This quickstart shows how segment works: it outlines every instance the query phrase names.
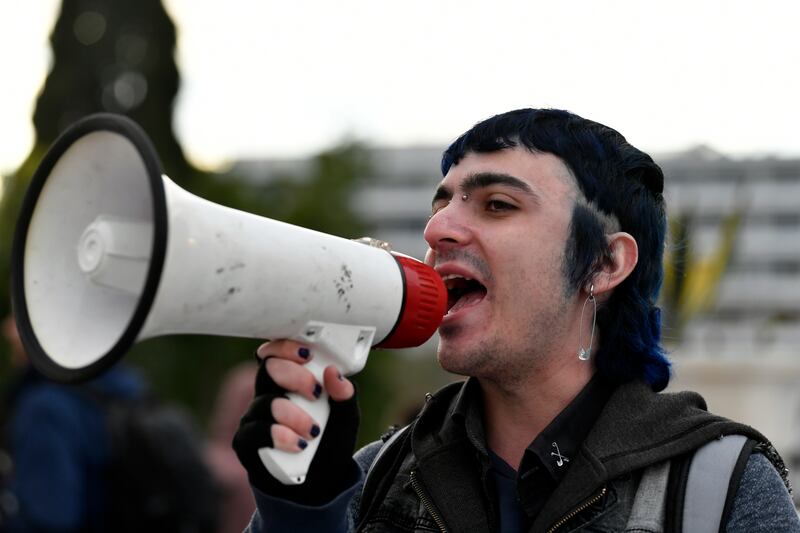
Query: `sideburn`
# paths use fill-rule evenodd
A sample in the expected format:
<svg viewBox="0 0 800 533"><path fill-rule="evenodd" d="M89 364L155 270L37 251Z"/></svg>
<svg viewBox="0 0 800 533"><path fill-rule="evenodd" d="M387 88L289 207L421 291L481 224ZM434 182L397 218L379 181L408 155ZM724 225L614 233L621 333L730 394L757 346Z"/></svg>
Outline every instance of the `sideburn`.
<svg viewBox="0 0 800 533"><path fill-rule="evenodd" d="M568 297L584 287L595 274L606 264L611 260L604 224L596 212L589 206L580 202L575 202L570 223L569 235L565 248L563 266L564 275L567 282L565 286Z"/></svg>

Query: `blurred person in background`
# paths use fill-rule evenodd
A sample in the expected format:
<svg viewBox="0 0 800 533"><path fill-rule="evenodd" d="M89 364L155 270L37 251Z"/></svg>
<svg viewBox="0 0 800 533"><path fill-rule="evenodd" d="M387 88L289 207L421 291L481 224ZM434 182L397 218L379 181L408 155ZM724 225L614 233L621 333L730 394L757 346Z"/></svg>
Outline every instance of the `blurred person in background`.
<svg viewBox="0 0 800 533"><path fill-rule="evenodd" d="M2 527L9 532L49 532L108 531L112 529L107 521L106 512L108 491L107 470L110 454L104 408L92 399L77 393L72 387L47 381L30 363L20 340L13 317L9 316L3 319L3 334L11 349L11 359L16 375L5 399L5 411L9 414L5 425L6 441L13 465L8 487L15 500L15 508ZM142 394L144 385L140 377L123 366L118 365L89 385L105 394L133 398Z"/></svg>
<svg viewBox="0 0 800 533"><path fill-rule="evenodd" d="M388 441L371 443L352 457L359 418L353 384L328 366L321 384L302 366L315 356L313 347L282 339L262 345L254 399L234 438L234 447L248 474L258 504L249 531L549 531L675 531L684 517L680 492L696 451L725 435L736 435L735 466L717 489L700 494L700 517L719 521L716 529L732 532L799 532L800 525L789 495L784 463L766 438L754 429L708 413L703 399L695 393L662 394L670 379L670 365L660 344L661 320L656 304L662 280L666 224L662 171L650 156L633 147L617 131L562 110L523 109L498 115L475 125L443 152L442 179L433 197L431 216L423 235L430 248L425 260L446 280L450 307L439 329L438 361L445 370L469 378L434 393L411 425ZM265 445L289 452L300 451L314 438L322 438L303 485L285 486L270 476L257 454ZM310 416L284 397L288 390L313 400L324 386L330 396L330 418L323 434ZM725 503L714 517L705 501L716 499Z"/></svg>
<svg viewBox="0 0 800 533"><path fill-rule="evenodd" d="M210 419L209 437L206 448L206 456L210 467L220 486L220 508L219 533L239 533L245 529L255 509L255 504L246 471L239 462L231 446L231 442L238 427L239 420L246 411L252 398L254 380L257 368L250 362L237 365L228 371L222 381Z"/></svg>
<svg viewBox="0 0 800 533"><path fill-rule="evenodd" d="M123 364L116 364L99 377L82 384L62 384L47 380L29 361L12 317L3 321L3 332L12 348L12 357L17 373L6 399L5 439L11 463L2 500L4 504L0 529L4 532L113 532L117 533L162 532L213 533L217 532L219 488L206 461L202 439L188 414L178 406L157 400L139 372Z"/></svg>

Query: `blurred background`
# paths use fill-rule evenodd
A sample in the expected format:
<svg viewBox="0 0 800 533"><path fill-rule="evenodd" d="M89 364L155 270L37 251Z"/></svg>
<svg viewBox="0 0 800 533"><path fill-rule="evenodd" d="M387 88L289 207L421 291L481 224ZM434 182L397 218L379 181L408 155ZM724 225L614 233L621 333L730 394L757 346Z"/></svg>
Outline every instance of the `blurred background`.
<svg viewBox="0 0 800 533"><path fill-rule="evenodd" d="M704 393L713 411L753 424L770 437L793 469L795 485L800 485L800 306L800 121L800 44L796 37L800 8L792 2L676 1L655 5L632 0L556 3L409 0L397 5L364 0L275 2L232 0L224 4L183 0L45 0L24 3L0 0L0 279L8 280L11 239L21 197L44 152L62 130L82 116L97 111L124 113L140 123L154 141L166 173L181 187L220 204L349 238L368 235L391 242L396 249L421 258L426 248L421 237L438 173L439 155L451 140L482 118L518 107L561 107L620 130L633 144L651 153L664 169L671 231L663 296L665 340L674 362L675 378L670 390L693 389ZM209 428L223 377L251 356L257 340L182 336L154 339L137 345L128 359L143 370L159 394L188 408L201 426ZM374 353L358 377L364 418L360 441L371 441L391 424L403 423L427 393L454 379L436 367L433 341L416 350ZM9 346L0 342L0 376L9 376ZM9 314L8 282L0 283L0 317Z"/></svg>

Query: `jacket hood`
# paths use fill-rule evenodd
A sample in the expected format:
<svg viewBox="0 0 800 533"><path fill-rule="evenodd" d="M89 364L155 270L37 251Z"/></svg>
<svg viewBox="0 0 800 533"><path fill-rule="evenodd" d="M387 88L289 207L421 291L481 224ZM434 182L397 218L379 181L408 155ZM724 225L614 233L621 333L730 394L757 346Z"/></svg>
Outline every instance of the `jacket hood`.
<svg viewBox="0 0 800 533"><path fill-rule="evenodd" d="M637 381L621 385L612 395L584 442L572 466L551 496L542 513L534 523L534 531L548 526L598 493L610 480L639 471L651 465L683 455L716 438L731 434L740 434L764 443L769 442L761 433L750 427L707 412L705 400L695 392L655 393L647 384Z"/></svg>

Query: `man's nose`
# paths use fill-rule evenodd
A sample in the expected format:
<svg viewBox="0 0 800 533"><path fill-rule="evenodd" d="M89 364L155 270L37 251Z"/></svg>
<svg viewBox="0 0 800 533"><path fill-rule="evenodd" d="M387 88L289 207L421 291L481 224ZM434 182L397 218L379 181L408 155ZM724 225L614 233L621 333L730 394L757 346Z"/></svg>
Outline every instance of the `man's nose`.
<svg viewBox="0 0 800 533"><path fill-rule="evenodd" d="M449 204L432 215L427 224L423 235L430 248L435 251L438 249L465 245L472 239L473 232L468 220L467 214L461 205L455 205Z"/></svg>

